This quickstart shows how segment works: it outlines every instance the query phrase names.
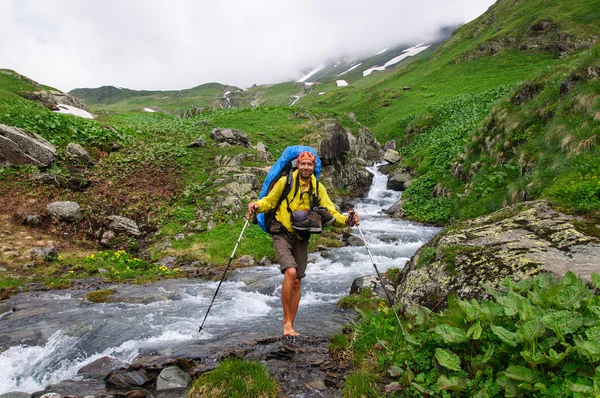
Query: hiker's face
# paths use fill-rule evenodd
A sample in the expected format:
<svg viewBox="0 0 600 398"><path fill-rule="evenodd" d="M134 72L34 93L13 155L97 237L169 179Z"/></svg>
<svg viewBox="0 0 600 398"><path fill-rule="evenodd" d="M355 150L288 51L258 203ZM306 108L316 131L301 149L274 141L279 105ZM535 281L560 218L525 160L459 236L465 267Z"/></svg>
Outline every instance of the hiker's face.
<svg viewBox="0 0 600 398"><path fill-rule="evenodd" d="M315 166L312 161L306 159L299 162L298 167L299 173L301 178L309 178L312 173L314 172Z"/></svg>

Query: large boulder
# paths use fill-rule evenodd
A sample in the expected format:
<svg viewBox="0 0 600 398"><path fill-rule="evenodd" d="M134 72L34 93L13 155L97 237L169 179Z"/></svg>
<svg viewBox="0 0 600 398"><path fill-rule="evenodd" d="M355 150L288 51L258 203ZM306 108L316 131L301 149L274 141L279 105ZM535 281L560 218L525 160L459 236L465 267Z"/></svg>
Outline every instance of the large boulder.
<svg viewBox="0 0 600 398"><path fill-rule="evenodd" d="M365 194L370 186L373 176L364 167L380 160L383 152L380 145L368 129L361 128L355 136L351 131L345 129L337 120L315 121L311 126L319 138L315 146L323 166L323 170L320 179L329 187L346 189L357 196Z"/></svg>
<svg viewBox="0 0 600 398"><path fill-rule="evenodd" d="M17 127L10 127L0 123L0 162L14 163L19 164L32 164L41 168L47 168L56 160L56 148L50 143L35 133L30 132Z"/></svg>
<svg viewBox="0 0 600 398"><path fill-rule="evenodd" d="M589 281L592 272L598 272L598 259L600 255L600 242L598 238L586 235L584 231L588 229L587 221L557 212L544 201L517 204L486 216L454 225L420 248L401 271L397 288L397 302L405 307L417 303L432 308L444 308L448 294L456 293L460 299L481 298L485 293L485 285L496 289L506 276L517 281L541 272L548 272L562 277L569 270Z"/></svg>
<svg viewBox="0 0 600 398"><path fill-rule="evenodd" d="M408 188L412 182L413 176L406 170L402 168L398 168L392 172L388 176L387 185L387 189L398 191L402 191Z"/></svg>
<svg viewBox="0 0 600 398"><path fill-rule="evenodd" d="M72 95L55 90L45 91L47 90L39 90L41 91L21 93L21 96L29 100L37 102L46 107L53 110L58 110L58 105L62 104L78 108L84 110L89 113L91 112L83 100L72 96Z"/></svg>
<svg viewBox="0 0 600 398"><path fill-rule="evenodd" d="M210 134L210 138L219 143L226 143L232 145L247 147L251 147L248 136L242 131L231 128L214 128Z"/></svg>
<svg viewBox="0 0 600 398"><path fill-rule="evenodd" d="M384 160L391 164L393 164L398 163L401 159L401 155L396 151L391 149L387 149L384 155Z"/></svg>

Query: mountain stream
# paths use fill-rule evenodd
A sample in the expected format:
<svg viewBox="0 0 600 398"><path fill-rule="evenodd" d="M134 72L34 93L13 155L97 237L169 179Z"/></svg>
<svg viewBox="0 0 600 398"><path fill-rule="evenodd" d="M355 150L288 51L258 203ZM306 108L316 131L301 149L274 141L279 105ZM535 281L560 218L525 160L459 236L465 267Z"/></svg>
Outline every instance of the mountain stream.
<svg viewBox="0 0 600 398"><path fill-rule="evenodd" d="M62 380L76 379L78 369L102 357L108 356L130 363L140 356L167 354L209 345L214 348L227 342L247 340L251 337L280 336L282 314L280 296L282 277L277 265L234 270L222 285L202 332L198 334L198 328L219 282L188 279L167 280L147 285L115 285L115 289L137 299L118 303L92 304L84 301L85 290L62 290L20 293L10 298L10 306L17 310L0 314L0 394L11 391L35 392ZM374 272L373 265L364 246L347 246L310 254L307 275L303 281L301 302L294 328L304 335L328 336L338 332L349 319L348 314L335 305L340 298L347 295L354 279ZM387 177L378 172L375 166L368 169L374 176L373 183L366 198L355 200L356 209L361 217L360 226L380 273L391 267L401 268L414 252L436 234L440 229L389 217L383 211L396 202L402 193L386 189Z"/></svg>

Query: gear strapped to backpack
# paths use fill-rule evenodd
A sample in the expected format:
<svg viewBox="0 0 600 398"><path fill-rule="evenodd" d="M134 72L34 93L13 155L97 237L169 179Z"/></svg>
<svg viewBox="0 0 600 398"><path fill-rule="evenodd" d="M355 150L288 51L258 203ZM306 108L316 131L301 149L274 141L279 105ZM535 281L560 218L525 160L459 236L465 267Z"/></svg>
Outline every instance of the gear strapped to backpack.
<svg viewBox="0 0 600 398"><path fill-rule="evenodd" d="M301 152L308 151L314 154L316 159L315 171L314 172L315 177L319 176L321 169L321 162L316 152L313 148L306 146L291 146L286 148L280 157L270 170L264 182L259 198L261 199L268 195L273 187L282 177L286 177L286 181L285 186L276 206L265 214L261 213L257 215L255 222L266 232L270 234L277 233L271 230L271 229L277 210L284 200L286 200L289 213L292 214L287 197L291 190L293 182L293 173L297 168L296 159ZM319 183L317 179L317 185L311 195L311 208L317 207L319 203L318 194ZM296 181L296 189L295 196L299 188L299 181Z"/></svg>

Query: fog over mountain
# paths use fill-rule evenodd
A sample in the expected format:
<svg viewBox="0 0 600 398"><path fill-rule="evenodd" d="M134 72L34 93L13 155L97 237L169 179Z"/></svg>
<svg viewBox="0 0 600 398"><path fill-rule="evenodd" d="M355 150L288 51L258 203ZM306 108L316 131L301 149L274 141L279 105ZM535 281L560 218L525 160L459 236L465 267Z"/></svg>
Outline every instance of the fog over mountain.
<svg viewBox="0 0 600 398"><path fill-rule="evenodd" d="M219 82L243 87L297 79L316 65L339 56L365 56L400 43L417 44L434 40L443 28L467 22L477 17L492 4L493 0L423 0L419 2L404 0L376 0L368 2L352 0L285 2L274 0L245 1L233 0L227 2L182 0L166 2L158 0L107 0L101 1L58 0L50 2L42 0L5 0L0 3L0 30L5 39L0 42L0 67L14 69L32 78L65 91L78 87L118 86L136 89L182 89L209 82Z"/></svg>

